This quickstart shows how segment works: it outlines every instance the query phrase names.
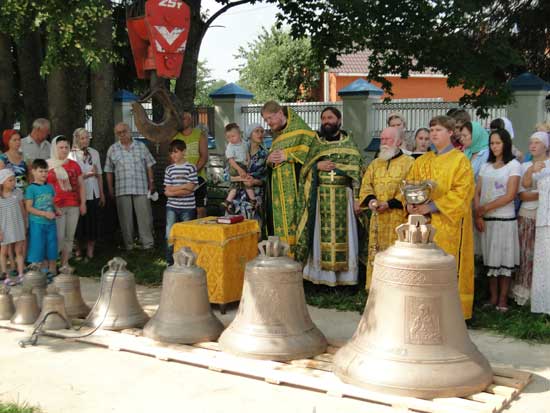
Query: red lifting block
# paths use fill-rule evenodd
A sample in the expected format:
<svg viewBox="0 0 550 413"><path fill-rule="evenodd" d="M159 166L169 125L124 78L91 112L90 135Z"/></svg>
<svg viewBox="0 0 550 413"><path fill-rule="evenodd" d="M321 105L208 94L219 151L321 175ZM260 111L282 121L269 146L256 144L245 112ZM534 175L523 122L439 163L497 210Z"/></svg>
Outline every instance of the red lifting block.
<svg viewBox="0 0 550 413"><path fill-rule="evenodd" d="M180 74L190 26L190 7L182 1L176 0L148 0L145 4L145 16L127 18L127 26L138 78L150 78L149 70L156 70L158 76L164 78L177 78Z"/></svg>

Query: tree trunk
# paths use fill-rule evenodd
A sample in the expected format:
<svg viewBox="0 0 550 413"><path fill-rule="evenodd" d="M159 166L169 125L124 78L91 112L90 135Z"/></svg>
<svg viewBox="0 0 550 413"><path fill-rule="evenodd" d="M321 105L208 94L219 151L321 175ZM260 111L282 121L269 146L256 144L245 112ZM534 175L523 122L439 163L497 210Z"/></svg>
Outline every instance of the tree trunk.
<svg viewBox="0 0 550 413"><path fill-rule="evenodd" d="M201 18L200 9L201 1L187 1L191 9L191 25L185 52L183 65L181 73L176 83L176 94L180 100L185 110L192 110L193 104L196 92L196 87L198 60L201 45L205 31L205 25Z"/></svg>
<svg viewBox="0 0 550 413"><path fill-rule="evenodd" d="M114 141L114 122L113 103L114 81L114 68L112 63L105 62L92 71L91 76L92 116L93 142L93 147L100 152L103 160L109 147ZM96 36L99 48L112 49L113 19L110 17L100 23L97 28ZM110 1L105 1L107 7L111 7Z"/></svg>
<svg viewBox="0 0 550 413"><path fill-rule="evenodd" d="M15 120L15 92L14 69L14 61L12 51L12 42L9 36L0 33L0 130L12 128Z"/></svg>
<svg viewBox="0 0 550 413"><path fill-rule="evenodd" d="M83 67L56 67L51 72L47 80L49 107L49 115L51 123L52 137L59 135L65 135L72 143L72 135L74 130L85 125L85 114L87 83L87 70Z"/></svg>
<svg viewBox="0 0 550 413"><path fill-rule="evenodd" d="M48 99L46 83L40 75L40 69L44 55L41 38L39 32L30 32L21 39L17 45L17 61L19 70L21 90L23 97L23 113L21 119L21 129L24 135L30 132L32 123L36 118L46 118L48 115Z"/></svg>

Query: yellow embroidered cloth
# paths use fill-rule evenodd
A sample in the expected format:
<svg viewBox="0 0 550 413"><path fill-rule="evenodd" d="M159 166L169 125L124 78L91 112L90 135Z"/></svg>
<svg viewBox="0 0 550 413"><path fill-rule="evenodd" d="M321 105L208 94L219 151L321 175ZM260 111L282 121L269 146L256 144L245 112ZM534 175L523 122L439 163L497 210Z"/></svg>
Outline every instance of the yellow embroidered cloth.
<svg viewBox="0 0 550 413"><path fill-rule="evenodd" d="M259 225L256 220L247 220L234 224L216 224L216 217L208 217L174 224L170 234L170 241L174 243L174 252L183 247L190 247L197 255L197 265L206 271L209 299L210 303L224 304L240 300L243 286L245 264L257 256L258 248Z"/></svg>
<svg viewBox="0 0 550 413"><path fill-rule="evenodd" d="M431 223L436 230L435 241L446 253L455 256L457 263L458 285L464 318L469 320L472 316L472 311L474 295L474 260L473 231L471 205L474 194L475 187L473 171L470 162L462 152L454 149L444 154L437 155L433 152L429 152L416 160L409 173L408 180L433 180L437 186L432 194L432 198L439 212L432 214Z"/></svg>

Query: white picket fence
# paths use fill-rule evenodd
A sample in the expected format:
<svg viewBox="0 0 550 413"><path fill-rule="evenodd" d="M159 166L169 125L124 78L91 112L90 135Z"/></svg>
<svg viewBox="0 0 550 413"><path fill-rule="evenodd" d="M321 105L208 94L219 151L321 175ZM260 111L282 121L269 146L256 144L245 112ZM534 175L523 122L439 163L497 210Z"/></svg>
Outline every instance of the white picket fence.
<svg viewBox="0 0 550 413"><path fill-rule="evenodd" d="M375 103L371 112L365 115L369 117L369 131L372 136L379 136L381 130L385 128L388 116L393 113L398 112L405 118L407 125L407 130L412 133L419 128L428 126L430 119L436 116L446 114L448 110L458 107L458 102L446 102L439 100L409 99L403 99L385 103ZM320 125L320 113L326 106L334 106L343 111L343 102L308 102L306 103L283 103L282 106L289 106L297 112L313 130L318 130ZM268 128L262 118L260 113L262 105L253 104L242 107L240 124L243 130L247 130L247 126L253 124L260 124ZM470 114L473 120L478 121L487 129L491 120L499 117L506 116L507 112L505 107L497 107L488 109L489 117L483 118L477 116L475 109L467 107L466 109ZM345 128L353 129L353 125L347 125L344 117L343 122ZM547 107L550 112L550 106Z"/></svg>

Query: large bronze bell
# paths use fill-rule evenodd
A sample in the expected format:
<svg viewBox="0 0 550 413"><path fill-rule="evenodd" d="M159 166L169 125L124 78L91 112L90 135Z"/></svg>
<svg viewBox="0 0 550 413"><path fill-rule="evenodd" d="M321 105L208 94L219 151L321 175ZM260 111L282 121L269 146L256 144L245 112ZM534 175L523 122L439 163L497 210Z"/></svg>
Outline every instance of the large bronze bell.
<svg viewBox="0 0 550 413"><path fill-rule="evenodd" d="M137 327L142 328L149 319L149 318L140 305L137 297L135 279L133 274L126 269L126 261L119 257L116 257L108 262L108 270L101 276L101 283L100 294L90 313L88 320L86 324L92 326L96 327L100 325L102 329L113 330L120 330Z"/></svg>
<svg viewBox="0 0 550 413"><path fill-rule="evenodd" d="M33 324L36 320L40 314L40 310L37 303L37 296L33 293L31 288L24 286L21 294L16 298L15 303L16 311L11 319L11 323L15 324L24 325Z"/></svg>
<svg viewBox="0 0 550 413"><path fill-rule="evenodd" d="M65 308L67 313L70 318L85 318L91 309L87 306L82 297L79 277L74 275L74 268L69 266L65 266L60 269L60 273L54 280L54 285L58 288L59 294L63 296L65 300Z"/></svg>
<svg viewBox="0 0 550 413"><path fill-rule="evenodd" d="M67 329L71 328L71 323L66 311L64 298L58 291L57 287L51 286L47 289L47 293L44 297L41 312L35 323L35 327L41 326L42 329L49 330L54 330Z"/></svg>
<svg viewBox="0 0 550 413"><path fill-rule="evenodd" d="M12 295L10 295L9 288L5 286L0 286L0 320L8 320L12 317L15 312L15 308Z"/></svg>
<svg viewBox="0 0 550 413"><path fill-rule="evenodd" d="M31 264L28 271L24 274L23 281L23 286L30 288L37 298L37 302L40 309L42 305L43 296L45 296L47 288L47 275L40 270L40 266L37 264Z"/></svg>
<svg viewBox="0 0 550 413"><path fill-rule="evenodd" d="M470 340L462 313L458 290L455 258L445 253L433 242L434 230L423 215L411 215L408 223L397 227L398 239L393 246L375 257L373 280L363 316L353 337L334 357L334 371L343 381L375 390L381 390L401 395L421 398L460 397L482 391L492 382L492 370L487 360Z"/></svg>
<svg viewBox="0 0 550 413"><path fill-rule="evenodd" d="M243 291L237 315L231 324L221 335L219 343L223 351L246 357L283 361L311 357L324 352L327 346L327 341L321 332L312 322L305 303L302 269L300 264L286 256L289 249L287 244L279 241L279 237L269 237L268 241L259 242L260 256L246 264Z"/></svg>
<svg viewBox="0 0 550 413"><path fill-rule="evenodd" d="M185 247L174 254L174 265L167 268L164 273L160 304L156 313L143 329L144 336L163 342L189 344L200 342L217 340L224 328L222 324L212 313L208 297L207 283L205 271L195 265L196 256L189 248Z"/></svg>

